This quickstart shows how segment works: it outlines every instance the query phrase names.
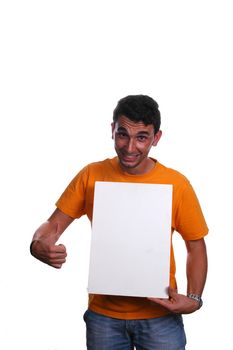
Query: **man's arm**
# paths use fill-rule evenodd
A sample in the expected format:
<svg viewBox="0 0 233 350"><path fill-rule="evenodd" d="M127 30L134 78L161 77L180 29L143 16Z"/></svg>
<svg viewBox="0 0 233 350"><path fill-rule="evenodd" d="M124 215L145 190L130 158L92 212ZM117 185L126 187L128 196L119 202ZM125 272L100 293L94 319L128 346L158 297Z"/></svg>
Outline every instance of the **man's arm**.
<svg viewBox="0 0 233 350"><path fill-rule="evenodd" d="M66 261L66 257L67 255L65 246L61 244L57 245L55 244L58 240L61 235L74 219L60 211L59 209L56 209L48 220L39 227L36 231L33 237L32 242L30 246L30 251L33 256L43 262L53 267L57 268L61 268L62 264Z"/></svg>
<svg viewBox="0 0 233 350"><path fill-rule="evenodd" d="M205 242L203 237L202 239L190 241L186 241L187 253L187 293L201 295L203 291L205 284L207 273L207 256ZM199 302L184 295L177 293L175 289L169 288L169 299L149 298L153 301L168 309L170 311L176 313L186 314L191 313L199 309Z"/></svg>
<svg viewBox="0 0 233 350"><path fill-rule="evenodd" d="M187 253L187 289L187 293L202 295L203 290L205 285L207 274L207 255L205 242L203 237L203 239L191 241L186 241Z"/></svg>

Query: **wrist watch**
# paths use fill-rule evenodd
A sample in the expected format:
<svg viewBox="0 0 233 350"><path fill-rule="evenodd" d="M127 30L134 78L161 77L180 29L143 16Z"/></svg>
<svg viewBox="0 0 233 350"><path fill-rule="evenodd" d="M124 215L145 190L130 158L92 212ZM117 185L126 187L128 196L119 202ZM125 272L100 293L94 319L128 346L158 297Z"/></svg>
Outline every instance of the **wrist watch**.
<svg viewBox="0 0 233 350"><path fill-rule="evenodd" d="M201 296L197 294L189 293L187 295L188 298L195 300L199 303L199 309L202 307L203 303Z"/></svg>

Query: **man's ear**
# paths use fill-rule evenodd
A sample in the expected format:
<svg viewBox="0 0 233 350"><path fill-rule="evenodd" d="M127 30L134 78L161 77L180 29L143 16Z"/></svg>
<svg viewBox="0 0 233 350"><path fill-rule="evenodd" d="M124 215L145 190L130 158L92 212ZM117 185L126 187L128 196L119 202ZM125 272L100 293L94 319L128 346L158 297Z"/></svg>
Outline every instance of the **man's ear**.
<svg viewBox="0 0 233 350"><path fill-rule="evenodd" d="M112 136L112 140L114 138L113 135L115 128L115 122L112 122L111 124Z"/></svg>
<svg viewBox="0 0 233 350"><path fill-rule="evenodd" d="M154 136L153 146L156 146L157 145L159 141L162 136L162 132L160 129Z"/></svg>

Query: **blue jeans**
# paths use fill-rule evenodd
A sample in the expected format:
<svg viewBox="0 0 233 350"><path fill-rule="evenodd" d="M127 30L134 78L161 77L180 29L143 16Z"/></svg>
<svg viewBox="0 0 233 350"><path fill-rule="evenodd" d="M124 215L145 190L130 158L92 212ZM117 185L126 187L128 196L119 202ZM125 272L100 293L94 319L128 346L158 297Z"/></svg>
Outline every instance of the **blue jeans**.
<svg viewBox="0 0 233 350"><path fill-rule="evenodd" d="M87 345L87 350L132 350L136 348L138 350L185 350L186 339L181 315L173 314L158 318L139 320L123 320L115 319L98 314L88 310L84 313L84 320L86 323Z"/></svg>

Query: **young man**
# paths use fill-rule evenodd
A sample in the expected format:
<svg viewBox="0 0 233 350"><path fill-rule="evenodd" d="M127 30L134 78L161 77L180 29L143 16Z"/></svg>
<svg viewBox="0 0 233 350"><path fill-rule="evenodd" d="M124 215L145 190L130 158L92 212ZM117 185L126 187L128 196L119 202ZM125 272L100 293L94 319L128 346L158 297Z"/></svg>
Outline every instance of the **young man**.
<svg viewBox="0 0 233 350"><path fill-rule="evenodd" d="M57 208L48 220L35 232L31 246L31 252L34 257L56 268L60 268L66 259L66 249L64 245L56 245L57 240L73 220L86 214L91 222L92 218L94 189L95 181L101 181L166 184L173 184L172 218L171 233L175 230L180 233L185 242L187 249L187 295L178 294L176 288L174 255L171 249L171 257L169 299L144 298L103 295L89 295L89 306L84 316L87 329L87 349L92 350L129 350L134 348L144 350L158 349L177 350L185 349L186 341L181 314L191 313L199 309L202 304L201 297L205 283L207 271L207 258L204 237L208 231L198 200L188 180L181 174L164 166L156 160L149 157L150 148L157 145L162 135L160 128L160 114L157 103L150 96L140 95L126 96L119 101L113 115L112 132L117 157L90 164L80 171L68 186L57 202Z"/></svg>

